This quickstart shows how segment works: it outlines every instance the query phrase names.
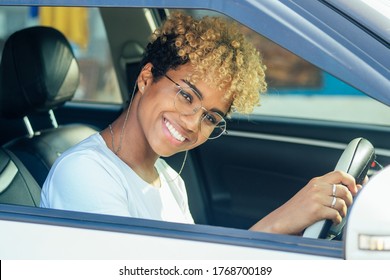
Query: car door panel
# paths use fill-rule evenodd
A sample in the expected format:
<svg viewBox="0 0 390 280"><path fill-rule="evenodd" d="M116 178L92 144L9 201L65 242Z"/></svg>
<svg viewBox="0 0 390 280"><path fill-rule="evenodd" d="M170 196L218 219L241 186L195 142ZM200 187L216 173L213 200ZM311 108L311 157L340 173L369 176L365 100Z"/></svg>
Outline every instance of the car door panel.
<svg viewBox="0 0 390 280"><path fill-rule="evenodd" d="M206 226L202 226L114 216L49 209L15 206L1 204L0 209L0 226L3 230L0 234L0 258L5 259L86 259L90 260L105 259L135 259L139 260L158 259L234 259L343 259L343 249L340 242L327 242L323 240L308 239L304 240L296 236L279 235ZM40 250L24 250L31 246ZM18 242L11 242L16 238Z"/></svg>
<svg viewBox="0 0 390 280"><path fill-rule="evenodd" d="M353 125L346 125L328 123L326 127L323 122L317 122L298 120L292 120L288 121L257 117L257 121L233 120L229 123L230 133L213 141L209 141L194 150L191 155L196 164L192 164L185 168L192 168L198 178L197 187L202 188L208 202L203 206L208 207L208 215L209 223L216 225L243 228L247 228L289 199L313 177L320 176L333 170L341 153L350 140L356 137L365 137L378 145L380 154L376 157L384 166L390 163L390 148L388 143L384 140L390 131L379 126L378 130L359 128ZM186 188L195 188L190 183Z"/></svg>

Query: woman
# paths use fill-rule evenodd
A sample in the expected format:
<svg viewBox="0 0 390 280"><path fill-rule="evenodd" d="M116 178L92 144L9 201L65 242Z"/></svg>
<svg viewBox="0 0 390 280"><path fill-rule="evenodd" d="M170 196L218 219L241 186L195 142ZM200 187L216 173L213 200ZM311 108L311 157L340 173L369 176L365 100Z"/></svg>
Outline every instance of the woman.
<svg viewBox="0 0 390 280"><path fill-rule="evenodd" d="M189 210L184 183L178 174L160 158L197 147L206 141L220 136L226 129L225 118L233 111L249 114L259 102L259 92L266 91L265 68L258 52L238 31L235 25L219 18L204 18L200 20L175 12L153 35L152 40L147 47L130 105L108 128L92 136L63 154L57 161L50 172L43 188L41 206L55 208L188 223L194 223ZM252 230L289 234L298 234L309 225L321 219L331 219L336 223L340 222L358 189L353 178L344 172L333 172L313 179L288 202L255 224Z"/></svg>

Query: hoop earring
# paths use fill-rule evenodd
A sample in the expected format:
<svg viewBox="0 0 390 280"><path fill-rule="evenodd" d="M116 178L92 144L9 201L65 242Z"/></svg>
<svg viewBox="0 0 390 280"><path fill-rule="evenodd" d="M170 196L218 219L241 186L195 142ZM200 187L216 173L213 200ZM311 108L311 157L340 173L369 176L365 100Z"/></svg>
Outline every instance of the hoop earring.
<svg viewBox="0 0 390 280"><path fill-rule="evenodd" d="M117 148L115 148L114 143L114 135L112 127L112 124L109 124L109 128L111 136L111 143L112 149L115 155L119 155L117 154L121 151L123 138L124 136L125 127L127 123L129 115L130 109L135 94L136 86L137 88L137 83L135 82L134 86L130 100L127 110L124 122L123 123L120 135L119 144Z"/></svg>
<svg viewBox="0 0 390 280"><path fill-rule="evenodd" d="M188 154L188 150L186 150L185 153L183 161L180 169L177 175L174 179L169 180L169 182L172 182L179 178L184 168L187 158Z"/></svg>
<svg viewBox="0 0 390 280"><path fill-rule="evenodd" d="M137 82L135 82L134 85L133 90L131 94L129 105L130 108L131 105L136 91L137 86Z"/></svg>
<svg viewBox="0 0 390 280"><path fill-rule="evenodd" d="M185 154L182 165L178 173L178 175L181 175L182 170L183 171L187 158L188 154L188 149L187 151L186 149Z"/></svg>

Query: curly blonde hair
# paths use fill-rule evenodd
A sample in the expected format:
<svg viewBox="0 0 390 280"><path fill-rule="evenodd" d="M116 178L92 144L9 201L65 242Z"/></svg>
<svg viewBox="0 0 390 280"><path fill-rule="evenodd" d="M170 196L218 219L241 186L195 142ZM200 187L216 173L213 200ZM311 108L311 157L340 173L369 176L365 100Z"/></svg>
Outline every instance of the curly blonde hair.
<svg viewBox="0 0 390 280"><path fill-rule="evenodd" d="M156 80L169 70L190 62L194 68L194 72L189 78L189 82L195 84L199 79L221 90L226 90L225 98L232 101L230 111L236 111L240 113L249 113L253 111L254 107L260 104L260 93L265 93L267 86L265 79L265 65L263 65L261 55L251 43L239 32L237 24L219 17L204 17L198 20L179 12L174 12L165 22L162 26L153 33L151 41L148 45L142 64L151 62L155 68L153 73Z"/></svg>

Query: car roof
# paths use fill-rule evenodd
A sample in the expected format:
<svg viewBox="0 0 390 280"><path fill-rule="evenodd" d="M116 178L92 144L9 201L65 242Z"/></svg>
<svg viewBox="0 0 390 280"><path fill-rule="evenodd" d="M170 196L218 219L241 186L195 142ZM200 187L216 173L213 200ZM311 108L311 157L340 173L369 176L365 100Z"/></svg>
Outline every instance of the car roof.
<svg viewBox="0 0 390 280"><path fill-rule="evenodd" d="M390 17L382 13L383 7L388 7L383 0L368 1L364 0L347 1L331 0L304 1L294 0L284 1L236 0L203 0L193 1L171 0L91 0L87 1L71 0L41 0L38 5L71 6L120 7L169 8L183 8L208 9L216 11L231 17L315 65L374 98L390 106L390 48L389 35ZM12 1L3 1L0 5L37 5L36 1L14 0ZM365 10L361 10L364 6Z"/></svg>

